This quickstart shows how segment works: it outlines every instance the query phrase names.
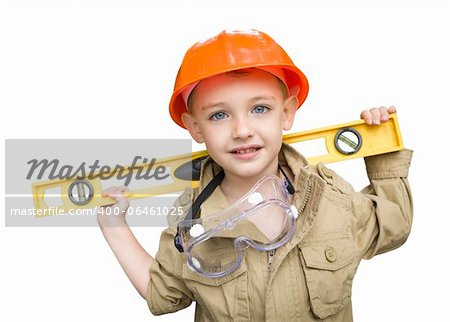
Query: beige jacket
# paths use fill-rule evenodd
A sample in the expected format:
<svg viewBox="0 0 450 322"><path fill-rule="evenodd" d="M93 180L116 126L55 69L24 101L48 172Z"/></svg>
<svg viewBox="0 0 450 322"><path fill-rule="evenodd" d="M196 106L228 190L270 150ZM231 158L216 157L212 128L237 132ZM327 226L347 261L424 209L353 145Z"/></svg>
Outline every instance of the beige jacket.
<svg viewBox="0 0 450 322"><path fill-rule="evenodd" d="M242 264L236 271L225 277L210 279L193 272L187 267L185 257L174 248L173 238L176 231L174 227L181 218L175 218L171 226L162 233L156 260L150 269L151 281L148 288L147 299L151 312L156 315L177 311L190 305L192 301L196 301L195 321L352 321L351 293L353 277L362 258L368 259L376 255L397 248L405 242L411 229L412 217L412 198L407 178L412 152L408 150L365 158L367 170L371 185L356 193L351 186L333 171L321 164L314 166L308 165L305 159L288 145L284 145L279 156L280 164L289 166L296 179L293 183L296 189L293 202L301 212L298 218L295 236L285 245L277 250L274 255L248 248ZM201 212L210 213L227 207L228 203L219 186L202 205ZM220 168L211 159L202 166L200 190L206 185ZM192 200L199 192L188 190L177 200L176 205L188 209Z"/></svg>

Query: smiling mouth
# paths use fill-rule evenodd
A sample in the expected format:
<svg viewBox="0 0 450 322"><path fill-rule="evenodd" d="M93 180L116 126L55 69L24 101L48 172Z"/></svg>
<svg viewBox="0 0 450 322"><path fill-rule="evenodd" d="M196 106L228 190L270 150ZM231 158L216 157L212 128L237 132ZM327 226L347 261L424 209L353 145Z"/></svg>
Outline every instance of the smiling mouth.
<svg viewBox="0 0 450 322"><path fill-rule="evenodd" d="M253 153L262 148L258 146L253 146L255 147L250 147L234 149L230 152L232 153L237 154L244 154Z"/></svg>

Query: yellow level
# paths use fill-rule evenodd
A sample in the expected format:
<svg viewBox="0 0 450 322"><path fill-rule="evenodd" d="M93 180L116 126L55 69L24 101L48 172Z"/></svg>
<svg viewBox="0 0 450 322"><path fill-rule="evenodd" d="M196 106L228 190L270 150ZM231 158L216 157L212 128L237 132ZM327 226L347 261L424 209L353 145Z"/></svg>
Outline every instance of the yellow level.
<svg viewBox="0 0 450 322"><path fill-rule="evenodd" d="M308 163L315 164L319 162L327 163L397 151L403 149L403 144L396 114L392 114L388 121L376 126L369 126L362 120L289 134L283 137L284 142L289 144L319 139L323 139L325 143L327 154L308 158ZM61 190L59 205L56 207L67 212L71 209L82 208L90 208L114 203L113 199L100 196L104 189L100 178L94 174L94 179L53 180L33 183L32 188L35 208L43 210L49 208L44 198L47 190L56 188ZM157 160L154 166L160 165L172 170L170 174L172 182L154 187L142 188L131 191L125 194L129 199L142 198L166 194L183 190L187 187L197 187L201 161L208 156L207 150L188 154ZM135 165L141 167L145 170L148 164Z"/></svg>

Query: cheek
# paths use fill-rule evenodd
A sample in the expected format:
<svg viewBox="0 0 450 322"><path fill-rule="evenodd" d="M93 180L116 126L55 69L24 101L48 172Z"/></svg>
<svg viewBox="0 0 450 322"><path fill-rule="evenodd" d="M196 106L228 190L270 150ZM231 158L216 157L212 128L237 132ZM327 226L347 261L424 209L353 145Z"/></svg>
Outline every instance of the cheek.
<svg viewBox="0 0 450 322"><path fill-rule="evenodd" d="M203 132L204 136L205 144L208 150L211 149L217 149L217 147L222 146L226 143L226 131L216 126L207 126L209 127L205 127Z"/></svg>
<svg viewBox="0 0 450 322"><path fill-rule="evenodd" d="M208 137L213 140L219 140L218 137L223 137L230 133L230 132L232 128L232 124L233 123L228 120L213 121L209 120L204 120L200 123L199 123L203 132Z"/></svg>
<svg viewBox="0 0 450 322"><path fill-rule="evenodd" d="M273 135L278 133L282 133L283 129L284 120L281 114L277 113L277 114L272 116L272 117L265 120L259 124L259 128L263 130L262 132L269 133L269 132Z"/></svg>
<svg viewBox="0 0 450 322"><path fill-rule="evenodd" d="M271 127L266 127L265 130L260 132L261 133L260 135L266 144L272 149L272 148L276 150L279 146L280 148L283 138L283 134L281 128L277 126L272 125Z"/></svg>
<svg viewBox="0 0 450 322"><path fill-rule="evenodd" d="M265 132L264 133L266 140L271 142L272 143L274 147L279 145L280 147L283 140L283 132L282 121L281 119L277 121L277 123L267 127Z"/></svg>

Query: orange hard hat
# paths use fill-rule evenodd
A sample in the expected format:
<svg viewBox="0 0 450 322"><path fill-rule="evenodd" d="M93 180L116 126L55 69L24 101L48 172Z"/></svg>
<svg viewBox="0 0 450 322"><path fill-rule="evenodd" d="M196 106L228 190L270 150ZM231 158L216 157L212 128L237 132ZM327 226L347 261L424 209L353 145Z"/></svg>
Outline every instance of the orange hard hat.
<svg viewBox="0 0 450 322"><path fill-rule="evenodd" d="M287 86L291 93L297 95L299 108L307 97L309 87L307 79L301 70L297 68L284 50L268 35L259 31L251 30L249 31L224 31L212 38L196 43L186 52L176 78L174 89L170 102L169 109L171 117L177 124L184 128L181 118L182 114L187 111L186 100L186 91L191 91L198 82L209 77L226 72L247 68L260 68L269 72L280 78ZM281 69L284 77L279 76L279 72L272 72Z"/></svg>

